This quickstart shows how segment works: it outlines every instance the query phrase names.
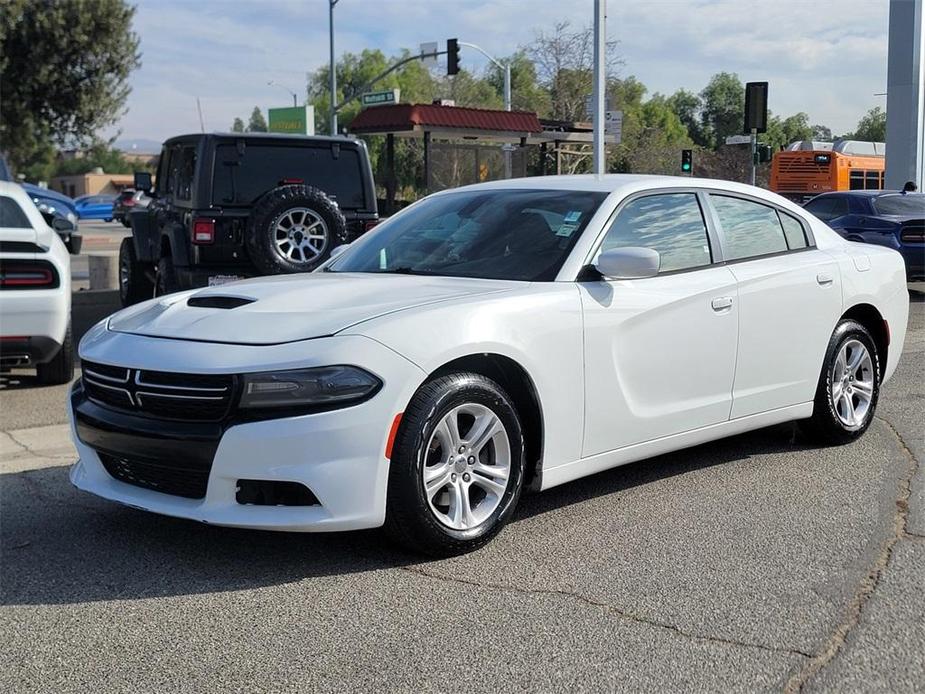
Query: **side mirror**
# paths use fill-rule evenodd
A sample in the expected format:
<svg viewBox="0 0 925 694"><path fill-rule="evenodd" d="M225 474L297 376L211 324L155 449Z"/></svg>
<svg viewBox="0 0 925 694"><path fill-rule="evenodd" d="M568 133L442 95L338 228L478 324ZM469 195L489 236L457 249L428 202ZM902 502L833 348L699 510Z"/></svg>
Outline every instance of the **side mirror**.
<svg viewBox="0 0 925 694"><path fill-rule="evenodd" d="M333 259L340 255L349 248L349 244L342 244L333 248L330 254L329 259Z"/></svg>
<svg viewBox="0 0 925 694"><path fill-rule="evenodd" d="M605 279L636 279L652 277L658 275L660 264L660 257L658 252L652 249L643 247L624 247L612 249L602 252L594 266Z"/></svg>
<svg viewBox="0 0 925 694"><path fill-rule="evenodd" d="M71 255L79 255L82 245L82 236L78 234L72 234L65 242L66 247Z"/></svg>
<svg viewBox="0 0 925 694"><path fill-rule="evenodd" d="M76 231L76 226L71 221L64 217L58 216L54 216L51 222L51 225L54 230L58 232L71 232Z"/></svg>
<svg viewBox="0 0 925 694"><path fill-rule="evenodd" d="M133 186L136 190L140 190L147 194L153 189L153 179L150 172L139 171L135 171L133 175Z"/></svg>

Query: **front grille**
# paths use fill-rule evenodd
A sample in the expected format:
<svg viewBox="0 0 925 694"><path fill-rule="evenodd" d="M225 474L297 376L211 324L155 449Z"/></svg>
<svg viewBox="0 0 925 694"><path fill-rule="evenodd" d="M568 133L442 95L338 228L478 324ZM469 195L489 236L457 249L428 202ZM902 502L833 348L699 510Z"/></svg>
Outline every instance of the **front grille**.
<svg viewBox="0 0 925 694"><path fill-rule="evenodd" d="M132 369L83 361L83 384L89 398L99 405L160 419L211 421L218 421L226 417L232 405L235 393L235 378L231 375L209 375L166 372Z"/></svg>
<svg viewBox="0 0 925 694"><path fill-rule="evenodd" d="M205 497L210 470L196 463L191 463L178 460L169 463L144 461L139 459L115 456L99 452L99 457L106 470L113 478L128 484L172 495L193 499L200 499Z"/></svg>
<svg viewBox="0 0 925 694"><path fill-rule="evenodd" d="M904 243L925 243L925 220L916 220L903 223L901 227L900 240Z"/></svg>

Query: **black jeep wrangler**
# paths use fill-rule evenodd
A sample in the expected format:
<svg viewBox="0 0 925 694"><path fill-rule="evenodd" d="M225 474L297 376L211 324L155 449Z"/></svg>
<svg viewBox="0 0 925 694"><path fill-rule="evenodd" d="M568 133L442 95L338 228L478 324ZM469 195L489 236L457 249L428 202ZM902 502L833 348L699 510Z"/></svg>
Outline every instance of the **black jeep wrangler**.
<svg viewBox="0 0 925 694"><path fill-rule="evenodd" d="M150 174L136 174L136 189L147 190L153 199L146 208L134 210L130 216L132 235L122 241L119 258L120 293L123 305L184 289L206 286L249 276L312 271L326 260L334 247L352 241L379 221L374 183L365 143L345 138L231 133L177 136L164 143L157 171L156 185L152 190Z"/></svg>

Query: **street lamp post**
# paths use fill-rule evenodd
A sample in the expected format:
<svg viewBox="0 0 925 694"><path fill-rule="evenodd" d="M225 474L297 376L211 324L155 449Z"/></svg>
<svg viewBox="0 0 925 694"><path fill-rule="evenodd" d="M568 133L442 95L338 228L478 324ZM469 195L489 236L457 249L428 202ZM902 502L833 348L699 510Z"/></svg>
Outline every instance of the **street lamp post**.
<svg viewBox="0 0 925 694"><path fill-rule="evenodd" d="M294 107L298 106L297 101L297 93L290 89L272 80L267 82L268 86L276 86L288 92L292 96L293 100L293 105Z"/></svg>
<svg viewBox="0 0 925 694"><path fill-rule="evenodd" d="M459 41L459 45L468 47L478 51L483 55L491 62L503 71L504 79L504 107L505 111L512 111L510 59L503 62L503 63L475 44ZM512 146L506 142L503 148L504 156L504 160L505 178L512 178Z"/></svg>
<svg viewBox="0 0 925 694"><path fill-rule="evenodd" d="M337 101L336 96L336 70L335 59L334 36L334 8L339 0L329 0L329 34L330 56L330 135L338 135L338 129L336 105Z"/></svg>
<svg viewBox="0 0 925 694"><path fill-rule="evenodd" d="M594 0L594 38L593 97L592 101L593 121L593 167L595 175L604 173L605 163L604 134L604 111L606 80L606 0Z"/></svg>

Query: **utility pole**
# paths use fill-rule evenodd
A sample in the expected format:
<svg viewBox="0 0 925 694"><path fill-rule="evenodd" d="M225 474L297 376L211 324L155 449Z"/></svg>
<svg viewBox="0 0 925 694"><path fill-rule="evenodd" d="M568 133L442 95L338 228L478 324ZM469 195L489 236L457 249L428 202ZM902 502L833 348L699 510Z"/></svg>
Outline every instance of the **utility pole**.
<svg viewBox="0 0 925 694"><path fill-rule="evenodd" d="M606 0L594 0L594 40L593 103L593 163L594 173L599 175L604 173L605 165L604 132L604 121L606 77Z"/></svg>
<svg viewBox="0 0 925 694"><path fill-rule="evenodd" d="M336 71L335 58L334 35L334 8L339 0L329 0L329 33L330 55L330 134L333 136L338 134L337 114L336 105Z"/></svg>
<svg viewBox="0 0 925 694"><path fill-rule="evenodd" d="M503 71L504 79L504 107L505 111L512 111L510 59L502 62L491 55L477 45L471 43L459 41L459 45L468 47L478 51L497 67ZM503 147L505 178L508 179L512 177L512 145L505 143Z"/></svg>

